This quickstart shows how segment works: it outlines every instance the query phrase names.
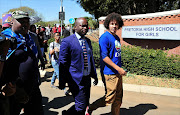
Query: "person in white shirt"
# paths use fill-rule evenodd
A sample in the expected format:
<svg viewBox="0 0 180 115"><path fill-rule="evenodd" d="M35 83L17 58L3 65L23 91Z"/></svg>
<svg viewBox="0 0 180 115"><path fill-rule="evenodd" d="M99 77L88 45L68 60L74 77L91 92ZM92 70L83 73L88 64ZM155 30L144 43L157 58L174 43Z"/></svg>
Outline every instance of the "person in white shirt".
<svg viewBox="0 0 180 115"><path fill-rule="evenodd" d="M46 26L46 35L47 39L50 39L50 29L51 31L49 23L47 28Z"/></svg>

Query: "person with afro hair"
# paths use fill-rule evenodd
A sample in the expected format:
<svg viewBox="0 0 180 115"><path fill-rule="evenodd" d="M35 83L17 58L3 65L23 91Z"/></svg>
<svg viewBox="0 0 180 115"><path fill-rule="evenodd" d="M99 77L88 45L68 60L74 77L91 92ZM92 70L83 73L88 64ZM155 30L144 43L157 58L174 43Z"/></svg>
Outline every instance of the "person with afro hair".
<svg viewBox="0 0 180 115"><path fill-rule="evenodd" d="M124 24L120 14L114 13L112 13L108 15L105 20L104 25L107 30L104 34L102 34L99 40L100 51L101 73L102 77L104 77L105 87L105 91L106 91L105 95L91 104L87 110L87 111L86 115L89 115L95 110L99 107L103 107L112 104L111 107L111 114L114 115L120 115L120 107L122 103L123 92L122 81L122 76L126 75L126 71L120 66L122 66L121 61L121 48L120 39L116 34L117 30L121 28Z"/></svg>

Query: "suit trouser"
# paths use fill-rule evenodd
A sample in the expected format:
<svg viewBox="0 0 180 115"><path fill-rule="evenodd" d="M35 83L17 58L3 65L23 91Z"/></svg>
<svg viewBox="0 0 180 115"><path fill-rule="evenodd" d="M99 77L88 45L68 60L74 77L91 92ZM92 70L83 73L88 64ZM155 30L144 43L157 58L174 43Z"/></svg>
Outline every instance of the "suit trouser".
<svg viewBox="0 0 180 115"><path fill-rule="evenodd" d="M111 109L111 111L112 115L119 115L120 113L120 107L122 103L123 92L122 81L122 77L118 74L114 75L104 75L106 84L106 89L107 91L104 97L101 98L92 103L89 107L89 111L91 111L95 110L99 107L104 107L108 105L112 104Z"/></svg>
<svg viewBox="0 0 180 115"><path fill-rule="evenodd" d="M91 83L91 78L88 76L83 76L83 77L80 84L78 85L74 82L68 83L70 89L73 96L75 100L75 111L80 114L77 115L80 115L82 113L84 115L85 113L86 107L89 106L90 91Z"/></svg>

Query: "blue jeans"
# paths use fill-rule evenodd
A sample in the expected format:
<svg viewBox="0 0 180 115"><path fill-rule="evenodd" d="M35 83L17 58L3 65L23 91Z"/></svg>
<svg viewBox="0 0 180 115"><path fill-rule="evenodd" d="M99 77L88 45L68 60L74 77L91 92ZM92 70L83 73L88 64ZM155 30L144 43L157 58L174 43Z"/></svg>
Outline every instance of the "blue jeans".
<svg viewBox="0 0 180 115"><path fill-rule="evenodd" d="M59 80L59 65L57 61L53 60L52 62L51 60L51 63L54 69L54 72L51 80L51 84L54 84L57 77Z"/></svg>

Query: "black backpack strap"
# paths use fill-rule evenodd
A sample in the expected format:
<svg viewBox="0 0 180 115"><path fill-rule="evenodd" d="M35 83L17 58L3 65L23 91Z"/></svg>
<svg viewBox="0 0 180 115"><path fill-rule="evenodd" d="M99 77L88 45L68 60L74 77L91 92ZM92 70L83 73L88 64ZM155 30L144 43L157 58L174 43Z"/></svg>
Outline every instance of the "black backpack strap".
<svg viewBox="0 0 180 115"><path fill-rule="evenodd" d="M53 50L54 48L54 41L53 43Z"/></svg>

